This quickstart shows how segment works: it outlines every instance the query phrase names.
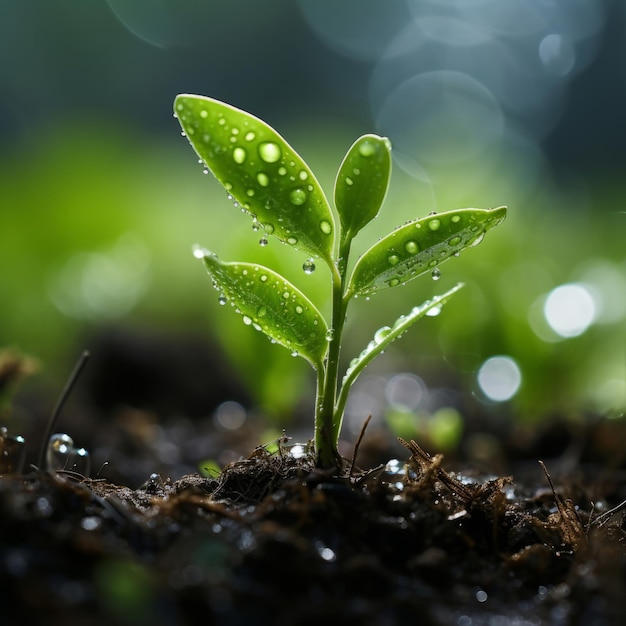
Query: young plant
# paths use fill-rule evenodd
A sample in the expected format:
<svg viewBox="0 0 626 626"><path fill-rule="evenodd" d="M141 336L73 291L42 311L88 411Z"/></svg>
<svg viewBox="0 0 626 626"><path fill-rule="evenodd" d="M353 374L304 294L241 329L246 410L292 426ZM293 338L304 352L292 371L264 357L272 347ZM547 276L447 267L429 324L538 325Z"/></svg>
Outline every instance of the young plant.
<svg viewBox="0 0 626 626"><path fill-rule="evenodd" d="M427 272L437 278L440 264L483 239L485 232L505 220L506 208L464 209L434 214L405 223L370 247L348 272L351 243L359 231L377 216L387 192L391 169L391 146L388 139L371 134L362 136L351 146L339 168L333 192L337 221L320 186L307 164L273 128L254 116L222 102L202 96L182 94L176 97L173 110L196 153L227 191L234 205L250 215L265 237L272 236L309 256L302 268L308 273L314 269L314 257L323 260L330 272L332 303L330 326L310 300L283 276L258 264L222 261L212 252L196 247L195 256L202 259L222 302L230 301L246 323L310 363L318 376L315 412L315 448L319 467L340 467L341 461L337 446L349 389L366 366L423 315L435 315L460 288L461 284L413 309L390 326L379 329L367 347L351 362L341 381L339 374L341 343L349 301L403 284Z"/></svg>

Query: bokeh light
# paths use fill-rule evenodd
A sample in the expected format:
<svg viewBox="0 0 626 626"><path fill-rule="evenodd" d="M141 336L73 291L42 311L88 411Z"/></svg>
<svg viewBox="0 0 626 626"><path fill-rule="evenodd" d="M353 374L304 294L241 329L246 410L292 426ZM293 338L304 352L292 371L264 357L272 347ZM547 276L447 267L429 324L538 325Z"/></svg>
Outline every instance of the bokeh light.
<svg viewBox="0 0 626 626"><path fill-rule="evenodd" d="M503 402L511 399L518 391L522 382L522 375L520 369L515 360L508 356L494 356L486 360L479 369L477 376L477 380L481 390L489 400L496 402Z"/></svg>
<svg viewBox="0 0 626 626"><path fill-rule="evenodd" d="M552 290L546 298L543 309L546 320L553 331L563 338L576 337L585 332L594 321L596 313L596 307L592 293L585 285L572 283L559 286Z"/></svg>

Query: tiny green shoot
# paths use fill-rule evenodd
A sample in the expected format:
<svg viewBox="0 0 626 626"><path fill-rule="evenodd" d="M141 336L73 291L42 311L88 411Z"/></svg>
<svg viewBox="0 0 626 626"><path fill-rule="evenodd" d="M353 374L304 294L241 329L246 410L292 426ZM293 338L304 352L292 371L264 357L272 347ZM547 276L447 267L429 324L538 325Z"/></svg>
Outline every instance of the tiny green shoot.
<svg viewBox="0 0 626 626"><path fill-rule="evenodd" d="M314 258L322 259L330 272L331 314L328 322L305 294L279 274L259 264L223 261L210 251L196 246L193 254L203 261L222 302L230 302L246 323L310 363L317 376L314 446L318 467L341 467L342 460L338 452L338 442L349 390L365 367L422 316L437 314L461 287L462 283L412 309L389 326L379 329L370 343L349 364L346 372L340 377L341 343L350 300L404 284L425 273L438 278L440 264L466 248L479 244L487 231L504 221L507 208L454 210L411 220L378 241L350 267L350 247L357 233L377 216L387 193L391 171L391 145L388 139L372 134L363 135L350 147L339 168L334 187L334 212L309 166L275 130L257 117L217 100L201 96L182 94L175 98L174 112L197 155L226 190L234 205L252 217L256 227L264 232L262 243L270 236L308 255L302 269L309 274L314 268Z"/></svg>

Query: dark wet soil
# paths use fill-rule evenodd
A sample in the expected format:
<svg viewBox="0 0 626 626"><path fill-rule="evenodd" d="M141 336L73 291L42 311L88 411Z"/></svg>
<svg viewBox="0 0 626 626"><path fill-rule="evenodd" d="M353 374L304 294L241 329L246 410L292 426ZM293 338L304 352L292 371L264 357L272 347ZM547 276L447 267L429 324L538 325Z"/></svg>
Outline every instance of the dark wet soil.
<svg viewBox="0 0 626 626"><path fill-rule="evenodd" d="M518 435L500 443L507 473L486 475L476 470L470 459L446 459L412 441L387 449L366 432L356 460L335 473L318 470L306 450L280 439L277 451L247 443L250 452L207 478L179 463L163 464L163 440L169 441L166 458L178 459L171 449L189 440L189 431L179 434L181 421L168 430L145 412L118 409L118 416L97 423L97 436L106 457L117 452L109 468L96 463L88 478L73 472L36 469L27 461L21 471L9 463L12 452L6 430L2 441L3 473L0 477L0 624L14 624L79 625L121 624L238 626L243 624L287 626L325 624L475 626L622 625L626 607L626 526L621 505L626 499L623 420L603 420L589 427L553 426L524 441ZM79 442L96 425L83 420L83 431L76 425L71 432ZM203 430L196 426L194 440L203 442ZM148 447L162 454L145 454Z"/></svg>
<svg viewBox="0 0 626 626"><path fill-rule="evenodd" d="M0 602L3 624L197 624L262 624L285 625L332 623L375 625L408 623L467 626L481 624L621 624L626 604L626 537L623 512L608 513L608 502L593 503L584 487L526 488L505 477L472 477L446 471L441 457L428 455L414 441L407 444L406 464L395 462L366 471L347 466L340 477L316 469L308 455L296 459L286 446L273 454L259 447L246 459L231 464L213 479L191 474L175 481L153 476L139 490L65 472L34 472L0 477ZM626 488L607 479L605 484L612 497Z"/></svg>

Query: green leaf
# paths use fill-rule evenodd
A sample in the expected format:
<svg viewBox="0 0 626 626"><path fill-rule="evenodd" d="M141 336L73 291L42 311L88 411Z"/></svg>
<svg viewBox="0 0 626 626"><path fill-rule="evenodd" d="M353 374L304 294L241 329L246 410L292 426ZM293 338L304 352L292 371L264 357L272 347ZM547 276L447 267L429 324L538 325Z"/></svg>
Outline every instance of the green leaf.
<svg viewBox="0 0 626 626"><path fill-rule="evenodd" d="M403 335L406 330L418 320L426 315L435 316L439 314L443 306L463 287L463 283L458 283L456 286L441 295L436 296L420 305L413 308L409 314L399 317L391 327L385 326L376 331L374 338L360 354L351 361L342 382L341 389L337 403L335 426L337 433L339 432L341 421L349 391L359 375L372 360L381 353L394 341Z"/></svg>
<svg viewBox="0 0 626 626"><path fill-rule="evenodd" d="M294 247L325 259L332 266L334 222L328 202L316 178L303 160L277 132L260 119L236 108L216 100L200 96L183 94L176 97L174 111L188 139L199 156L240 207L256 219L265 232Z"/></svg>
<svg viewBox="0 0 626 626"><path fill-rule="evenodd" d="M215 287L220 293L220 301L225 304L229 302L243 317L243 323L264 333L270 340L287 348L296 356L301 356L310 362L316 370L320 370L328 346L326 322L311 301L294 286L276 272L257 264L230 262L222 262L214 253L197 248L194 253L196 257L202 259Z"/></svg>
<svg viewBox="0 0 626 626"><path fill-rule="evenodd" d="M387 192L391 171L391 145L388 139L371 134L359 138L348 151L339 169L335 183L334 194L335 205L339 215L342 228L342 240L350 240L378 214Z"/></svg>
<svg viewBox="0 0 626 626"><path fill-rule="evenodd" d="M506 215L506 206L492 209L463 209L435 214L406 223L379 241L360 257L353 271L346 294L346 299L355 295L368 295L386 288L404 284L425 272L432 271L444 261L468 247L474 246L481 242L486 231L501 223Z"/></svg>

